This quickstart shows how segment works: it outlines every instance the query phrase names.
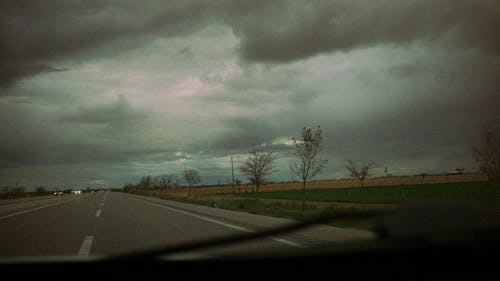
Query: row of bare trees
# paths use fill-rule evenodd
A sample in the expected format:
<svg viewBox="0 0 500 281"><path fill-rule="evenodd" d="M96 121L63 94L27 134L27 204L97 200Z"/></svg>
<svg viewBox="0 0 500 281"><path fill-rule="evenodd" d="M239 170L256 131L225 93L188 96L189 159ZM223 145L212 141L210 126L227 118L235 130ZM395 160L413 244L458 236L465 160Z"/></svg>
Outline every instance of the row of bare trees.
<svg viewBox="0 0 500 281"><path fill-rule="evenodd" d="M199 171L195 169L185 169L180 175L174 174L167 174L154 176L148 175L144 175L137 184L132 184L130 183L125 185L125 188L170 188L175 190L183 184L188 187L188 194L192 186L201 182L201 177Z"/></svg>
<svg viewBox="0 0 500 281"><path fill-rule="evenodd" d="M15 198L33 196L37 196L48 195L52 193L52 191L49 191L46 187L42 186L35 187L35 191L28 191L27 188L16 183L16 185L12 186L4 186L0 188L0 198L4 199L9 198ZM51 190L59 190L59 188L55 187ZM69 188L66 192L70 192Z"/></svg>
<svg viewBox="0 0 500 281"><path fill-rule="evenodd" d="M320 156L322 148L322 132L319 125L314 133L312 128L303 127L300 139L293 139L295 150L294 152L295 160L289 167L293 175L301 180L303 184L302 193L302 210L304 210L306 194L306 183L318 174L325 166L328 160ZM483 129L482 142L479 146L474 146L473 151L474 156L479 165L480 171L487 175L490 181L500 182L500 139L490 130ZM261 185L265 183L268 176L275 171L274 161L276 158L272 152L266 152L262 151L262 147L255 144L250 148L248 158L240 168L241 173L252 183L256 185L256 199L258 199L259 190ZM369 171L376 166L373 161L359 165L348 159L346 168L352 178L359 180L361 189L364 187L364 180L371 176ZM458 173L463 173L463 169L457 169ZM387 166L385 170L387 175Z"/></svg>
<svg viewBox="0 0 500 281"><path fill-rule="evenodd" d="M303 184L302 189L302 212L305 208L307 182L319 174L326 165L328 160L321 156L322 146L322 131L319 125L314 132L312 128L303 127L300 138L293 138L295 160L289 167L294 177L300 179ZM249 156L240 168L241 173L252 183L256 185L256 198L258 201L260 186L266 182L268 176L276 171L274 164L276 157L272 152L264 152L261 145L253 144L249 150ZM369 172L374 166L373 162L358 167L350 160L348 160L348 166L346 167L352 177L357 178L360 182L362 188L364 179L370 176Z"/></svg>
<svg viewBox="0 0 500 281"><path fill-rule="evenodd" d="M293 176L301 180L303 184L302 191L302 211L305 207L305 203L307 182L312 179L321 172L326 165L328 160L321 155L322 149L322 131L319 125L315 130L308 127L303 127L300 138L293 138L295 160L289 166ZM264 151L264 146L255 143L250 147L248 157L245 161L239 168L240 172L253 184L256 186L256 197L257 201L259 197L260 186L268 182L268 177L277 170L274 163L276 159L276 155L271 152ZM487 174L491 181L500 181L500 142L491 131L485 131L482 145L474 147L474 155L483 173ZM143 176L140 181L136 186L145 188L152 187L157 187L178 188L183 182L188 188L188 197L190 194L190 190L193 185L201 182L201 178L197 169L185 169L181 175L174 175L170 174L151 177L151 176ZM360 188L364 188L364 180L371 176L369 171L375 167L375 163L372 161L359 165L348 159L345 167L352 178L359 180L360 184ZM387 166L385 170L387 175ZM460 172L464 172L462 168Z"/></svg>
<svg viewBox="0 0 500 281"><path fill-rule="evenodd" d="M329 160L321 156L322 146L322 131L319 125L314 132L312 128L303 127L300 138L293 138L295 160L289 167L294 177L300 179L303 184L302 189L302 212L305 208L307 182L312 179L321 172ZM266 182L267 177L275 171L274 162L276 158L273 152L264 152L261 145L253 144L249 150L249 155L247 159L240 168L241 173L252 183L256 185L256 199L258 200L260 186ZM374 166L373 162L359 166L357 166L349 159L346 167L352 177L359 179L362 188L364 179L370 176L369 172Z"/></svg>
<svg viewBox="0 0 500 281"><path fill-rule="evenodd" d="M295 148L294 152L295 160L289 167L293 175L298 178L303 182L302 202L302 211L305 207L306 183L320 172L326 166L327 159L321 157L322 143L322 131L319 125L314 133L312 128L303 127L300 139L293 138ZM261 146L253 144L249 150L249 155L247 159L240 168L241 173L252 183L256 185L256 199L258 200L260 186L265 183L268 176L276 170L274 164L276 157L272 152L264 152Z"/></svg>

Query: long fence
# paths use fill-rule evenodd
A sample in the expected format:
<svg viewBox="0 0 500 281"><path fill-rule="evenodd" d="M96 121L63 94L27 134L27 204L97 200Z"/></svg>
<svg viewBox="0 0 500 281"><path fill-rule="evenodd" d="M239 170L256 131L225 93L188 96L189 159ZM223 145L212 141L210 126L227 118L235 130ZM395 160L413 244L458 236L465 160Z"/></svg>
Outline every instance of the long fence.
<svg viewBox="0 0 500 281"><path fill-rule="evenodd" d="M382 186L395 186L444 183L477 182L487 181L488 179L486 175L478 173L465 173L461 174L449 174L427 175L399 176L394 176L371 178L364 179L363 185L367 187ZM140 191L157 195L166 194L174 196L199 195L222 194L255 192L256 186L252 184L242 184L233 186L229 184L226 185L200 186L187 188L187 187L173 189L167 188L157 188L141 189ZM307 182L307 189L322 189L341 188L360 187L360 181L355 179L332 179L330 180L316 180ZM260 191L275 191L298 190L302 189L303 183L295 181L293 182L284 182L261 185Z"/></svg>

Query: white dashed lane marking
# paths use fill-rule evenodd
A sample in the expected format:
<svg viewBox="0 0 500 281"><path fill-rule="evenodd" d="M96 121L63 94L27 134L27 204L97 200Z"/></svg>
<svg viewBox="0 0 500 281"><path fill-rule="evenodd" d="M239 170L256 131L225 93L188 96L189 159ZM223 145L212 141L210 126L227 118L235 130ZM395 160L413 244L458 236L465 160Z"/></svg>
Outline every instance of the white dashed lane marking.
<svg viewBox="0 0 500 281"><path fill-rule="evenodd" d="M91 249L93 238L93 236L85 236L78 253L78 256L89 256L90 251Z"/></svg>

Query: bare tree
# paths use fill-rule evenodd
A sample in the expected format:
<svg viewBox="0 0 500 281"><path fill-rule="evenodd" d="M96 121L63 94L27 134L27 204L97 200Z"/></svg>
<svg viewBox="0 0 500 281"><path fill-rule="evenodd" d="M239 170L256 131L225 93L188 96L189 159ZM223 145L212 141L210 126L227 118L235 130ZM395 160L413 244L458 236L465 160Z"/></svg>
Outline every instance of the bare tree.
<svg viewBox="0 0 500 281"><path fill-rule="evenodd" d="M427 173L421 173L420 175L422 179L422 183L421 181L422 185L424 182L424 180L427 175Z"/></svg>
<svg viewBox="0 0 500 281"><path fill-rule="evenodd" d="M360 181L361 194L362 198L362 202L364 202L365 201L364 196L365 198L363 189L364 185L364 181L367 177L371 176L370 175L369 171L376 165L371 161L367 164L362 165L361 167L357 167L351 160L347 160L348 164L346 167L349 172L351 177L356 178ZM403 190L403 197L405 196Z"/></svg>
<svg viewBox="0 0 500 281"><path fill-rule="evenodd" d="M190 193L191 186L200 182L201 182L201 177L198 170L194 169L185 169L183 172L183 179L186 183L188 186L188 195L189 197Z"/></svg>
<svg viewBox="0 0 500 281"><path fill-rule="evenodd" d="M272 152L263 152L261 148L254 143L249 150L249 155L247 159L239 169L244 176L252 183L256 185L256 200L258 200L258 197L260 185L265 183L267 177L275 171L274 165L273 163L276 158Z"/></svg>
<svg viewBox="0 0 500 281"><path fill-rule="evenodd" d="M364 185L364 180L368 177L370 176L369 171L371 169L376 165L371 161L367 164L365 164L358 168L351 160L347 160L348 164L349 165L345 167L349 172L351 177L355 178L359 180L362 188Z"/></svg>
<svg viewBox="0 0 500 281"><path fill-rule="evenodd" d="M461 167L463 168L457 168L455 169L458 174L460 175L460 180L461 178L460 182L463 182L463 176L465 168Z"/></svg>
<svg viewBox="0 0 500 281"><path fill-rule="evenodd" d="M181 186L180 185L180 179L178 175L171 174L167 174L162 176L162 182L165 187L173 189L175 191L177 187Z"/></svg>
<svg viewBox="0 0 500 281"><path fill-rule="evenodd" d="M10 192L10 186L6 186L2 187L2 194L9 194Z"/></svg>
<svg viewBox="0 0 500 281"><path fill-rule="evenodd" d="M128 192L132 190L133 189L137 188L137 185L134 184L130 182L126 183L125 183L123 187L122 186L123 191Z"/></svg>
<svg viewBox="0 0 500 281"><path fill-rule="evenodd" d="M141 179L139 185L139 187L143 188L147 188L151 187L152 183L152 180L150 175L144 175Z"/></svg>
<svg viewBox="0 0 500 281"><path fill-rule="evenodd" d="M491 130L487 129L483 129L481 144L478 146L474 146L473 151L474 157L478 164L481 172L487 175L488 179L491 181L500 182L500 139Z"/></svg>
<svg viewBox="0 0 500 281"><path fill-rule="evenodd" d="M47 192L46 188L42 186L38 186L37 188L36 186L36 191L34 191L38 194L42 195L47 193Z"/></svg>
<svg viewBox="0 0 500 281"><path fill-rule="evenodd" d="M152 176L151 183L152 181L152 186L155 188L159 188L164 187L162 180L162 177L160 176L154 176L153 178Z"/></svg>
<svg viewBox="0 0 500 281"><path fill-rule="evenodd" d="M291 172L303 182L302 203L302 212L305 208L306 182L318 174L325 166L328 160L320 157L322 138L322 131L319 125L317 129L314 133L311 128L303 127L302 132L301 139L298 140L293 138L296 150L294 154L297 158L295 163L290 166Z"/></svg>

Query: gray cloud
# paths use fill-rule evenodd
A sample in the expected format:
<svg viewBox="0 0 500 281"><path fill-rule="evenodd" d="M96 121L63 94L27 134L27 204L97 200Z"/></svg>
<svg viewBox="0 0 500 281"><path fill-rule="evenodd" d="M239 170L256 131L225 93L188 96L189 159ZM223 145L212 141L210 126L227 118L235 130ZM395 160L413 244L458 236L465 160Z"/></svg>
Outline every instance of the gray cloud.
<svg viewBox="0 0 500 281"><path fill-rule="evenodd" d="M0 135L4 136L0 139L0 156L2 168L43 165L108 162L124 162L139 158L146 158L166 151L153 147L143 146L143 143L137 142L137 135L145 134L144 125L149 115L148 113L133 109L122 95L115 103L82 108L70 114L47 110L47 105L42 105L27 103L12 104L8 107L4 107L0 116L6 120L0 127Z"/></svg>
<svg viewBox="0 0 500 281"><path fill-rule="evenodd" d="M13 84L21 77L25 78L39 74L45 72L49 72L64 71L65 69L56 68L44 64L34 63L28 63L16 62L15 64L11 64L7 63L0 65L0 88L10 87ZM0 91L0 95L4 94Z"/></svg>
<svg viewBox="0 0 500 281"><path fill-rule="evenodd" d="M325 135L325 152L330 161L324 177L345 176L343 160L374 161L405 173L441 171L442 161L472 169L475 165L468 152L482 120L498 120L499 88L499 5L492 1L339 1L315 2L293 1L185 1L171 4L163 1L8 2L0 2L0 136L0 184L24 176L34 182L46 176L46 183L105 182L119 184L147 173L179 172L184 167L197 167L212 180L228 173L228 154L233 153L241 158L256 139L281 156L279 178L290 179L286 165L293 149L279 141L298 136L303 126L321 125ZM55 177L61 169L68 173L65 179Z"/></svg>
<svg viewBox="0 0 500 281"><path fill-rule="evenodd" d="M303 77L308 74L295 69L275 67L276 68L263 68L259 66L254 67L250 66L244 66L242 73L223 79L219 77L208 77L207 81L219 83L224 83L224 88L201 98L211 101L230 103L247 107L254 107L265 104L273 105L277 104L286 105L290 104L296 107L303 107L319 96L319 92L315 88L308 85L304 81Z"/></svg>
<svg viewBox="0 0 500 281"><path fill-rule="evenodd" d="M27 75L56 68L54 60L76 53L104 45L119 39L123 41L122 47L129 45L135 40L143 40L145 36L177 36L189 33L214 22L223 22L229 25L241 40L240 49L242 56L251 61L276 62L288 62L327 52L342 51L384 43L407 43L419 40L441 42L477 48L497 55L500 48L500 39L496 28L500 25L500 6L496 0L468 1L342 1L320 2L284 1L187 1L175 2L153 1L144 2L130 1L92 1L78 2L56 1L33 2L3 1L0 5L0 59L3 63L0 82L5 85Z"/></svg>
<svg viewBox="0 0 500 281"><path fill-rule="evenodd" d="M96 106L91 108L79 107L81 108L68 116L62 118L63 121L82 124L102 124L108 127L125 127L129 128L134 126L137 122L144 122L149 115L147 112L141 112L133 109L129 103L123 95L120 95L116 103Z"/></svg>
<svg viewBox="0 0 500 281"><path fill-rule="evenodd" d="M285 1L267 8L265 12L258 15L259 20L254 20L255 14L250 11L242 15L237 14L229 19L236 32L242 39L241 49L244 56L251 60L275 62L283 62L296 60L322 53L336 51L348 51L352 49L384 43L411 43L419 40L443 42L476 48L496 54L500 48L500 39L498 35L498 27L500 23L500 5L494 1L359 1L293 2Z"/></svg>
<svg viewBox="0 0 500 281"><path fill-rule="evenodd" d="M84 49L90 48L117 38L135 36L156 31L162 35L166 35L182 33L203 21L203 13L199 9L202 4L186 2L180 3L163 3L163 1L150 1L146 3L139 3L135 1L87 1L83 2L51 1L39 3L29 1L20 3L8 1L3 1L1 7L2 22L1 20L3 42L0 50L3 57L8 57L20 59L48 59ZM198 15L197 20L191 20Z"/></svg>
<svg viewBox="0 0 500 281"><path fill-rule="evenodd" d="M50 70L55 60L83 51L104 45L119 39L123 41L123 47L130 45L130 39L135 37L133 41L154 33L158 36L173 36L194 30L203 25L205 16L202 7L203 3L190 2L166 3L162 1L152 1L145 3L141 3L134 1L87 1L83 2L51 1L40 3L29 1L25 2L15 1L2 1L0 5L0 59L3 64L0 80L4 85L28 74L34 74L33 70ZM45 69L41 69L40 65L44 65Z"/></svg>
<svg viewBox="0 0 500 281"><path fill-rule="evenodd" d="M491 56L475 52L457 52L456 54L438 55L427 57L421 56L410 62L392 67L388 71L389 74L400 80L409 81L410 85L414 85L413 90L417 96L419 91L428 91L428 93L420 93L425 96L433 94L432 104L426 106L449 114L459 114L464 116L483 115L483 116L494 115L498 113L496 106L500 101L498 77L500 74L500 62Z"/></svg>
<svg viewBox="0 0 500 281"><path fill-rule="evenodd" d="M213 148L217 150L227 151L227 149L244 150L246 151L254 142L261 143L269 142L273 137L273 133L272 126L267 122L265 117L261 116L252 119L232 118L224 123L224 127L228 128L228 132L225 134L216 138L213 142Z"/></svg>

